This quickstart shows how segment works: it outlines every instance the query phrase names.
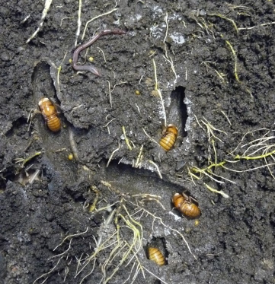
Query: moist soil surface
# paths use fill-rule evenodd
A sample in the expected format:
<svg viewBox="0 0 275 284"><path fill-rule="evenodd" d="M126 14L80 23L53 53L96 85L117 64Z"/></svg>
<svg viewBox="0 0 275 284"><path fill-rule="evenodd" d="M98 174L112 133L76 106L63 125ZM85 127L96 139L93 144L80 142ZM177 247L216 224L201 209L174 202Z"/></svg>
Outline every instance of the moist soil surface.
<svg viewBox="0 0 275 284"><path fill-rule="evenodd" d="M275 147L274 124L275 98L274 82L275 72L275 3L267 0L203 1L90 1L54 1L46 10L44 1L6 1L0 8L1 26L0 169L0 283L10 284L51 283L209 283L230 284L275 283L275 253L274 238L275 212L274 159ZM77 47L87 42L103 30L124 30L125 34L110 34L102 36L90 46L82 50L75 62L79 66L94 66L100 77L89 71L77 71L72 68L72 58ZM56 110L52 117L39 112L38 102L44 97L49 98ZM187 209L187 217L175 208L170 199L178 192L182 194L181 210ZM47 125L52 118L61 120L61 131L52 132ZM165 128L172 123L178 130L178 135L171 133ZM158 248L155 255L148 255L148 247ZM158 144L162 138L166 144L168 152ZM198 206L201 211L201 216L193 216ZM156 263L149 259L156 257Z"/></svg>

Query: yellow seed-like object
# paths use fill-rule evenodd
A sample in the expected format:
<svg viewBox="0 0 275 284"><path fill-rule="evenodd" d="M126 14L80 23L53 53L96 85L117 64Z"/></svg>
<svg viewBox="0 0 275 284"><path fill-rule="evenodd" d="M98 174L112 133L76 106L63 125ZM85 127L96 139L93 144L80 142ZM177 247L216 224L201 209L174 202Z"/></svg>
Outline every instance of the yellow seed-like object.
<svg viewBox="0 0 275 284"><path fill-rule="evenodd" d="M73 154L71 152L68 156L68 160L73 160L74 158Z"/></svg>

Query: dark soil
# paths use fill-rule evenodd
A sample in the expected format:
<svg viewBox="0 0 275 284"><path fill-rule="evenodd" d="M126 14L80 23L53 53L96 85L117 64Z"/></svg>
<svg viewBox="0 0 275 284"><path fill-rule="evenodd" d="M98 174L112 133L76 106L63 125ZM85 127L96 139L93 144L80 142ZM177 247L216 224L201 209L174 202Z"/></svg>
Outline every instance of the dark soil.
<svg viewBox="0 0 275 284"><path fill-rule="evenodd" d="M127 31L125 35L106 35L80 54L79 64L95 65L102 76L97 76L87 71L78 73L73 69L70 60L75 49L78 13L78 1L53 1L40 31L31 41L25 43L38 27L44 6L44 1L6 1L0 8L1 32L0 163L0 284L55 283L205 283L234 284L275 283L275 208L274 156L275 150L274 121L275 101L275 3L267 0L199 1L82 1L80 34L77 38L77 44L85 43L99 31L107 29L119 29ZM54 133L49 130L41 114L36 114L28 121L29 114L38 110L38 102L46 96L56 105L62 124L61 132ZM177 192L183 192L195 198L202 214L197 220L185 218L174 209L170 199ZM162 95L168 124L175 124L180 132L173 148L166 153L154 140L159 142L166 122L158 90ZM148 259L147 246L158 247L166 259L166 265L159 266ZM82 41L85 22L114 8L117 3L116 10L90 22ZM93 56L93 64L87 60ZM69 159L71 152L75 158Z"/></svg>

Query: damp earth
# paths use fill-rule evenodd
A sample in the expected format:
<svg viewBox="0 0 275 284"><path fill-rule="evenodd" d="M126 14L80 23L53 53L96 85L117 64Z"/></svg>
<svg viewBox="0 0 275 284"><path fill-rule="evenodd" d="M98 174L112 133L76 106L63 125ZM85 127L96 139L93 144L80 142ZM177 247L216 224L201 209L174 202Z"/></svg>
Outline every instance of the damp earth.
<svg viewBox="0 0 275 284"><path fill-rule="evenodd" d="M275 39L274 35L275 5L273 1L264 0L222 1L123 1L40 1L6 1L0 8L1 32L0 167L0 284L58 283L166 283L170 284L185 283L239 284L275 283L275 211L274 162L275 146L274 125L275 97ZM58 133L51 132L37 104L45 97L52 101L62 125ZM77 71L72 68L73 54L78 46L87 42L103 30L123 30L126 34L106 34L80 52L77 65L94 66L100 77L89 71ZM194 219L184 216L175 209L171 201L175 193L182 193L201 210L201 215ZM178 134L174 144L166 151L158 144L170 123L177 128ZM148 249L157 248L156 262L149 260Z"/></svg>

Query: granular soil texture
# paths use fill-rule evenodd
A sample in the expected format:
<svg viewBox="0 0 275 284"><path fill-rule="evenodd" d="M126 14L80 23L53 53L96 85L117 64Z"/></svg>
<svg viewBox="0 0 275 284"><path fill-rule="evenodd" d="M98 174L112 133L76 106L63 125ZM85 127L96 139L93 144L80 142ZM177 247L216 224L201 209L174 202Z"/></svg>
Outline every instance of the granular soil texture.
<svg viewBox="0 0 275 284"><path fill-rule="evenodd" d="M275 265L274 228L275 222L274 157L275 149L274 122L275 100L274 80L275 74L275 3L267 0L217 1L95 1L39 1L24 0L15 2L7 1L0 7L1 39L0 168L0 284L59 283L192 283L233 284L275 283ZM39 112L38 104L44 96L52 102L53 114ZM112 30L79 53L77 48L105 30ZM52 132L47 125L53 119L61 119L61 131ZM181 193L179 210L170 202L175 193ZM81 69L84 65L101 76L86 70L78 72L72 68L72 60ZM201 212L201 216L194 216L198 207ZM163 139L165 150L158 143ZM126 32L117 35L118 30Z"/></svg>

